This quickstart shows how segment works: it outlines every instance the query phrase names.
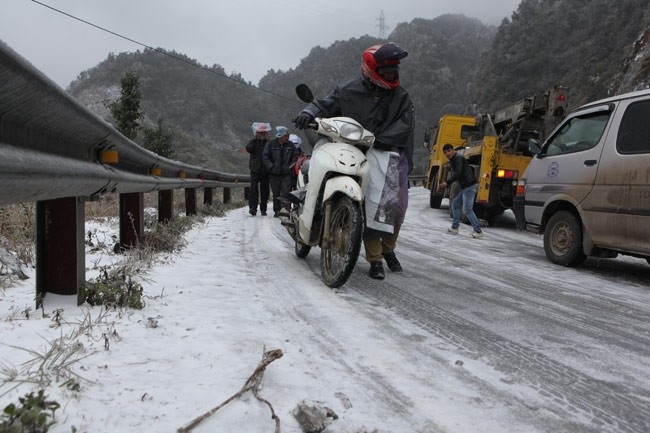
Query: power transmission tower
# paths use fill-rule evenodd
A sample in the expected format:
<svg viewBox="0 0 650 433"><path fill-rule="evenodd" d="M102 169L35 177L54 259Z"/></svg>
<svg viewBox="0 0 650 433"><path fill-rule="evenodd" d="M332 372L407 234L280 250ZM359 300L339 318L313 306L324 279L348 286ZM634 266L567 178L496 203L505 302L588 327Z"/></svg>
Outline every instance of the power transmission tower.
<svg viewBox="0 0 650 433"><path fill-rule="evenodd" d="M380 17L376 20L380 23L377 26L379 29L378 37L381 39L385 39L388 28L385 23L385 19L383 10L381 10Z"/></svg>

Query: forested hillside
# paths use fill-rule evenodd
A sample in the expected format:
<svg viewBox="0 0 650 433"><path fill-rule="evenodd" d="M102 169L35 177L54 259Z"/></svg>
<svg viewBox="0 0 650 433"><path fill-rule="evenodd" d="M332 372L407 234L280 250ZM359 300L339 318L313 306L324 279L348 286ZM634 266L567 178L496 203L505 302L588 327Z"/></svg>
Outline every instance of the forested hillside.
<svg viewBox="0 0 650 433"><path fill-rule="evenodd" d="M472 87L472 99L483 109L494 109L535 91L549 88L556 84L569 87L573 106L635 88L629 81L626 88L618 89L617 74L624 72L624 60L635 48L648 25L650 14L650 2L646 0L523 0L511 19L504 21L499 28L491 48L482 60L480 71ZM648 77L648 68L633 81L643 81L643 76Z"/></svg>
<svg viewBox="0 0 650 433"><path fill-rule="evenodd" d="M209 67L178 53L170 52L166 55L149 49L143 52L125 53L110 56L96 67L84 72L70 85L69 92L101 117L111 120L104 101L113 101L120 96L119 80L127 69L137 73L141 84L142 111L145 115L144 123L152 124L159 118L175 131L174 148L175 158L193 164L239 173L246 171L248 155L239 151L250 134L251 113L259 106L268 106L271 98L248 85L241 76L228 76L219 64Z"/></svg>
<svg viewBox="0 0 650 433"><path fill-rule="evenodd" d="M444 15L431 20L416 19L409 23L399 24L388 38L408 51L410 55L402 61L400 76L402 84L410 93L416 109L416 147L415 170L425 170L425 150L422 145L425 126L435 123L444 112L463 112L470 98L469 90L477 72L481 55L488 50L496 30L476 20L460 15ZM270 73L259 82L260 88L277 91L284 94L291 94L297 83L308 83L317 96L325 96L338 85L360 76L361 54L366 48L383 41L370 37L364 37L347 41L338 41L326 49L319 47L314 48L295 69L285 73ZM295 116L296 111L285 113L287 119Z"/></svg>
<svg viewBox="0 0 650 433"><path fill-rule="evenodd" d="M523 0L515 13L497 28L461 15L445 15L432 19L418 19L397 25L388 38L409 51L409 56L402 62L401 82L410 93L416 108L416 173L424 170L426 154L422 146L424 126L434 124L443 113L462 113L469 104L476 104L481 111L491 111L556 84L570 88L570 105L574 107L584 102L648 86L650 82L650 57L648 48L650 15L650 0ZM303 107L293 92L298 83L309 83L317 96L324 96L337 85L360 76L360 53L369 46L383 41L368 36L333 43L330 47L314 47L295 68L284 71L269 71L256 87L238 75L228 76L220 65L205 66L179 53L150 51L112 55L96 67L83 72L68 90L84 104L103 117L109 118L103 102L115 100L119 95L119 80L128 68L141 78L142 108L148 124L153 124L159 117L176 131L175 158L191 163L234 172L247 172L248 155L239 151L251 135L250 126L253 121L266 121L291 127L290 119Z"/></svg>
<svg viewBox="0 0 650 433"><path fill-rule="evenodd" d="M69 91L84 104L103 117L109 118L103 102L119 97L119 80L128 68L141 78L142 108L148 123L152 123L160 116L166 124L179 132L175 144L175 158L194 164L208 166L219 164L225 170L246 171L248 156L237 151L250 136L250 124L255 121L268 121L275 125L292 126L290 121L303 106L294 93L295 85L308 82L317 96L324 96L337 85L360 76L360 57L364 48L382 41L369 36L344 41L338 41L326 48L314 47L296 68L286 71L270 71L259 83L260 90L248 87L241 76L228 77L219 65L208 67L177 53L167 53L183 60L177 60L154 50L113 55L96 67L84 72L71 84ZM431 20L417 19L397 26L389 38L410 51L402 69L402 81L411 94L417 109L417 151L424 155L421 143L424 125L434 122L446 111L462 111L469 98L469 87L477 71L479 57L489 48L496 29L461 15L445 15Z"/></svg>

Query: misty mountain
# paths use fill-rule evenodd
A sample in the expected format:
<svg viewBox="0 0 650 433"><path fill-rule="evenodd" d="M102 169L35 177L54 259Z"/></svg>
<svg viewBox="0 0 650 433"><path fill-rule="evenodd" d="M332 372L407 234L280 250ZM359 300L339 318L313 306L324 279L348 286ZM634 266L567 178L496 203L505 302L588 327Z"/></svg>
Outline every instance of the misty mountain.
<svg viewBox="0 0 650 433"><path fill-rule="evenodd" d="M560 84L570 89L570 105L574 107L593 100L635 89L637 83L647 82L648 75L647 60L645 70L640 65L635 77L634 69L623 65L633 49L648 42L639 41L650 22L650 2L646 0L523 0L510 19L505 19L500 26L491 48L484 56L477 79L472 86L472 99L480 108L492 110L533 93Z"/></svg>
<svg viewBox="0 0 650 433"><path fill-rule="evenodd" d="M424 126L435 124L443 113L463 113L469 104L476 104L483 111L493 111L536 92L559 84L570 88L570 105L574 107L588 101L648 86L650 82L650 54L648 50L650 6L648 0L523 0L515 13L497 28L461 15L445 15L432 19L417 19L397 25L388 38L408 50L409 56L402 62L401 83L411 94L416 110L416 173L424 171L426 154L422 146ZM317 97L326 96L336 85L360 76L360 53L371 45L385 41L369 36L334 42L330 47L313 47L296 67L285 71L270 70L255 87L239 75L227 75L220 65L205 66L181 54L160 49L112 55L92 69L82 72L69 88L70 93L93 111L110 121L104 102L115 100L119 95L119 81L127 69L134 71L141 79L142 107L147 124L153 125L158 117L176 132L175 158L189 163L234 172L247 172L248 155L239 151L251 135L250 126L255 120L291 127L291 120L304 105L294 94L295 85L308 83Z"/></svg>
<svg viewBox="0 0 650 433"><path fill-rule="evenodd" d="M141 77L142 109L150 126L159 117L177 132L175 143L175 158L193 164L213 167L216 163L224 171L246 172L248 155L238 151L251 136L250 125L256 121L268 121L275 125L291 126L291 120L304 105L295 95L295 86L300 83L309 83L316 96L325 96L339 84L360 76L361 53L368 47L383 41L369 36L337 42L326 48L314 47L296 68L285 71L270 71L261 79L257 88L252 87L240 76L227 76L221 65L205 66L179 53L147 49L142 52L113 54L97 66L81 73L68 89L70 93L97 114L111 120L104 103L119 98L119 80L128 68ZM489 47L497 29L461 15L445 15L431 20L417 19L397 26L389 38L410 51L403 64L401 81L410 92L417 109L417 150L424 155L424 150L420 144L424 128L447 111L463 111L469 97L470 85L477 71L479 58Z"/></svg>

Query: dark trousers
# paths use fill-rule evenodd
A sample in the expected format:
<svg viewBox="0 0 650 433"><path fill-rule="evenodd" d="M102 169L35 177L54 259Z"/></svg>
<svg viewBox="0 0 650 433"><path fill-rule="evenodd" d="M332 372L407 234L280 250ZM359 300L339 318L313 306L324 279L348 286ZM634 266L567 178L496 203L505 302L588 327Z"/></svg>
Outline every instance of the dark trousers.
<svg viewBox="0 0 650 433"><path fill-rule="evenodd" d="M273 193L273 211L277 212L283 208L282 204L278 198L286 194L290 191L291 181L291 177L290 173L285 175L270 175L270 186Z"/></svg>
<svg viewBox="0 0 650 433"><path fill-rule="evenodd" d="M259 204L260 211L265 213L267 209L267 204L269 197L269 176L266 174L261 174L250 172L250 179L249 210L257 212L258 202Z"/></svg>

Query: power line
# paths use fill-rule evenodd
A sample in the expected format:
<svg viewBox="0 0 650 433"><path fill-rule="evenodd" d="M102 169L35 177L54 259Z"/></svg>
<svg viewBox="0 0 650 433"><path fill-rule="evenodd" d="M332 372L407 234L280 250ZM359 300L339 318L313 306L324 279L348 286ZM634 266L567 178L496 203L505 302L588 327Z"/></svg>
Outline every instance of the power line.
<svg viewBox="0 0 650 433"><path fill-rule="evenodd" d="M36 0L31 1L35 3L88 25L133 43L154 51L174 59L214 74L218 76L232 81L240 85L246 86L258 91L295 103L299 103L299 101L287 97L249 84L238 80L216 71L195 63L183 58L176 56L161 49L152 47L128 37L115 32L68 13Z"/></svg>

